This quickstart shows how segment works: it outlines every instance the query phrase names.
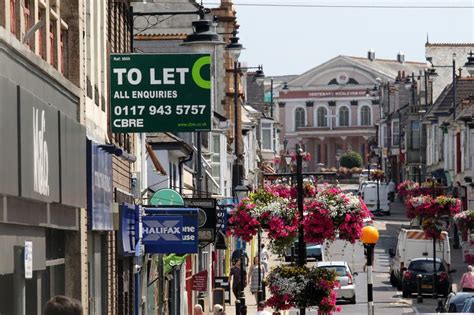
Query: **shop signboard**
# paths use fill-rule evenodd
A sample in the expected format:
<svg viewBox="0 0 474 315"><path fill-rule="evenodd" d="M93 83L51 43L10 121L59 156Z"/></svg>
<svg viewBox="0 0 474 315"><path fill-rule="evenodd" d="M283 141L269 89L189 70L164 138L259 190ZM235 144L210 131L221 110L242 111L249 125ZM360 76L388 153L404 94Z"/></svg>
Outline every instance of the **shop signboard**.
<svg viewBox="0 0 474 315"><path fill-rule="evenodd" d="M112 201L113 197L112 182L112 156L108 153L100 148L99 144L89 140L87 147L87 167L88 199L89 225L91 230L113 230L113 224Z"/></svg>
<svg viewBox="0 0 474 315"><path fill-rule="evenodd" d="M192 276L192 290L194 291L198 291L202 292L207 291L207 286L208 272L207 270L203 270L203 271L197 273Z"/></svg>
<svg viewBox="0 0 474 315"><path fill-rule="evenodd" d="M112 54L110 58L110 99L110 117L112 132L122 133L133 132L180 132L209 131L211 127L211 56L207 54Z"/></svg>
<svg viewBox="0 0 474 315"><path fill-rule="evenodd" d="M119 209L120 217L118 238L119 236L119 251L122 256L131 256L135 255L136 241L137 243L135 236L139 230L137 222L138 205L123 203Z"/></svg>
<svg viewBox="0 0 474 315"><path fill-rule="evenodd" d="M33 242L31 241L25 241L24 254L24 261L25 279L32 279L33 277Z"/></svg>
<svg viewBox="0 0 474 315"><path fill-rule="evenodd" d="M217 209L216 208L217 201L213 198L184 198L185 206L190 207L194 207L199 208L198 221L199 230L198 234L198 238L200 242L210 242L214 241L216 230Z"/></svg>
<svg viewBox="0 0 474 315"><path fill-rule="evenodd" d="M162 253L167 254L172 253L179 254L198 253L198 208L150 208L146 207L144 211L146 215L142 217L143 230L142 243L144 245L146 253Z"/></svg>

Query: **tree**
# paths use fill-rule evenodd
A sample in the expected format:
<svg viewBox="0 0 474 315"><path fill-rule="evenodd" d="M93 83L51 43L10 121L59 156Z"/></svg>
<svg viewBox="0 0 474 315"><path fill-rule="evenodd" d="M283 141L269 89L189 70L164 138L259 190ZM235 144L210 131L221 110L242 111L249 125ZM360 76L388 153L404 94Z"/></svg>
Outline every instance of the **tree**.
<svg viewBox="0 0 474 315"><path fill-rule="evenodd" d="M361 167L362 163L362 159L361 155L356 152L352 151L351 151L344 153L341 157L340 162L340 166L343 167L350 168L357 167Z"/></svg>

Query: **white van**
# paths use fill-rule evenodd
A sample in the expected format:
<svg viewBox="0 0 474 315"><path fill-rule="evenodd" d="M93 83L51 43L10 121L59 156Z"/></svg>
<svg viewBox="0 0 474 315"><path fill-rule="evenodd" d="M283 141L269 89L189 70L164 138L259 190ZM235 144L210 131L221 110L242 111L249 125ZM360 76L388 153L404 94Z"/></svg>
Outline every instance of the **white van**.
<svg viewBox="0 0 474 315"><path fill-rule="evenodd" d="M373 181L366 181L360 184L359 192L362 199L365 203L368 209L373 212L377 210L377 183ZM390 216L390 202L388 196L388 185L385 183L379 183L379 194L380 212Z"/></svg>
<svg viewBox="0 0 474 315"><path fill-rule="evenodd" d="M359 183L362 183L369 180L368 176L369 172L369 170L367 169L363 169L361 173L359 175ZM372 175L373 173L376 169L371 169L370 172Z"/></svg>
<svg viewBox="0 0 474 315"><path fill-rule="evenodd" d="M402 228L398 236L398 240L396 250L389 249L390 261L390 283L400 289L402 283L403 269L407 267L412 259L427 257L433 257L433 238L427 238L423 230L419 229L408 229ZM441 234L441 239L436 242L436 259L442 259L447 263L449 271L451 264L451 257L448 233L444 230Z"/></svg>

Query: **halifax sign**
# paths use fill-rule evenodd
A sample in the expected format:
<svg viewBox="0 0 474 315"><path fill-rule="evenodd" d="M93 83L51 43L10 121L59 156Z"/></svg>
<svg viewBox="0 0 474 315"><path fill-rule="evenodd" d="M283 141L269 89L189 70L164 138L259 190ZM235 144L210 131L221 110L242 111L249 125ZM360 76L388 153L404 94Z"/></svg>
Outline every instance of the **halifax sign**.
<svg viewBox="0 0 474 315"><path fill-rule="evenodd" d="M142 242L145 247L145 253L174 253L179 254L198 253L198 208L143 208L146 215L142 217L143 231Z"/></svg>

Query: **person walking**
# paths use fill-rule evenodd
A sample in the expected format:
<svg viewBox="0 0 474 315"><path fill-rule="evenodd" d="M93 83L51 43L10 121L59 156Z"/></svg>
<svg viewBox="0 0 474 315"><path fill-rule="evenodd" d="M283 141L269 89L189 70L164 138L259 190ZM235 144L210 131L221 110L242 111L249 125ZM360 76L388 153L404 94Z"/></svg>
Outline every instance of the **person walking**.
<svg viewBox="0 0 474 315"><path fill-rule="evenodd" d="M246 271L244 266L243 271L243 276L241 273L241 259L236 259L238 260L234 260L234 264L230 271L229 280L230 281L232 281L232 290L234 295L237 301L239 298L239 294L240 288L241 280L242 278L244 282L243 284L243 288L247 287L246 286L246 282L247 276Z"/></svg>
<svg viewBox="0 0 474 315"><path fill-rule="evenodd" d="M389 198L390 202L394 202L395 196L395 189L396 191L395 185L395 181L394 183L393 179L390 179L389 183L388 184L388 190Z"/></svg>
<svg viewBox="0 0 474 315"><path fill-rule="evenodd" d="M462 292L474 292L474 275L473 268L471 265L467 265L467 272L464 273L460 281L459 287Z"/></svg>
<svg viewBox="0 0 474 315"><path fill-rule="evenodd" d="M267 272L269 271L268 266L268 262L270 257L267 249L266 249L264 244L261 244L260 259L261 262L265 268L265 272Z"/></svg>
<svg viewBox="0 0 474 315"><path fill-rule="evenodd" d="M251 293L255 296L256 302L257 304L258 302L258 290L259 284L262 285L263 280L265 275L265 269L262 263L260 266L261 274L260 283L259 282L258 275L259 267L258 260L258 256L254 256L253 262L251 266L250 266L248 283L250 283L250 289ZM262 288L263 290L263 285Z"/></svg>

